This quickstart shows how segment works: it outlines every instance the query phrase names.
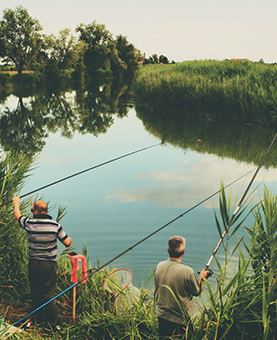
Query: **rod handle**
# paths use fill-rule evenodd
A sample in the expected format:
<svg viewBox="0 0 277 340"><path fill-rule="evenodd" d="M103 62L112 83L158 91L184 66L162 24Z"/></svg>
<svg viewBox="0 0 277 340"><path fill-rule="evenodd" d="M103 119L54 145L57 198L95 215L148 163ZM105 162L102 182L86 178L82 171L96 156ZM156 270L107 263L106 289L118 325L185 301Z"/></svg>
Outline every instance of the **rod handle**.
<svg viewBox="0 0 277 340"><path fill-rule="evenodd" d="M208 271L208 274L207 279L215 273L210 269L207 267L203 268ZM197 273L200 274L200 272Z"/></svg>

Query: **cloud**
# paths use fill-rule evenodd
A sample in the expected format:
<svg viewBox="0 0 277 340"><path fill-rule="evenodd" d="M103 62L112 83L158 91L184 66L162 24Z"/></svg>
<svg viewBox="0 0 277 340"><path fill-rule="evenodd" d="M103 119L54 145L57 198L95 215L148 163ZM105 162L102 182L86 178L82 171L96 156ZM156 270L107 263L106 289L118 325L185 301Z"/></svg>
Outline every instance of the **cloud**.
<svg viewBox="0 0 277 340"><path fill-rule="evenodd" d="M219 162L217 157L214 156L202 155L201 158L194 160L189 163L185 162L180 162L178 171L174 170L158 171L138 174L138 178L141 184L138 189L128 190L121 189L106 196L108 200L114 199L125 203L132 202L153 202L159 205L180 208L190 207L215 192L220 188L220 182L223 181L225 185L245 174L251 170L255 170L254 166L244 163L237 163L236 161L228 159L223 159ZM253 188L258 184L270 182L277 182L277 170L273 169L267 170L262 168L254 183ZM234 199L240 198L254 173L254 171L233 185L232 184L231 190L234 195ZM213 208L217 206L217 198L210 200L205 203L205 207L209 208Z"/></svg>

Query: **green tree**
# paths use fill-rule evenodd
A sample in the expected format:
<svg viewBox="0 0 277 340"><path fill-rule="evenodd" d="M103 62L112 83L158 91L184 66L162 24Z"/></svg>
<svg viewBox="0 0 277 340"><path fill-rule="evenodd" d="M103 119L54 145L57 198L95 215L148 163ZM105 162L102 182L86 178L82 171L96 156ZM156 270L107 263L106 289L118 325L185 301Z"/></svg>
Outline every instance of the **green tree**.
<svg viewBox="0 0 277 340"><path fill-rule="evenodd" d="M94 22L88 25L82 24L78 26L76 30L79 34L79 40L84 42L86 46L84 52L84 62L86 67L90 73L111 73L111 63L112 51L114 47L114 41L110 32L106 28L104 24L99 24L94 21Z"/></svg>
<svg viewBox="0 0 277 340"><path fill-rule="evenodd" d="M168 64L169 62L168 58L166 56L162 55L160 55L159 58L159 63L164 64Z"/></svg>
<svg viewBox="0 0 277 340"><path fill-rule="evenodd" d="M71 34L69 29L65 29L60 31L58 36L51 35L46 38L46 52L49 59L55 63L60 71L63 71L67 69L73 68L78 58L78 54L79 50L77 39Z"/></svg>
<svg viewBox="0 0 277 340"><path fill-rule="evenodd" d="M14 9L8 9L4 11L3 17L0 23L0 57L2 57L6 63L10 63L14 64L19 74L21 74L24 68L31 67L36 58L39 53L43 43L42 35L41 32L42 28L38 20L31 17L28 13L26 9L21 6L19 6Z"/></svg>
<svg viewBox="0 0 277 340"><path fill-rule="evenodd" d="M127 38L121 35L119 35L118 37L117 35L115 42L119 57L126 65L126 69L127 75L132 77L137 69L139 61L141 58L141 54L139 50L135 48L132 44L128 42Z"/></svg>

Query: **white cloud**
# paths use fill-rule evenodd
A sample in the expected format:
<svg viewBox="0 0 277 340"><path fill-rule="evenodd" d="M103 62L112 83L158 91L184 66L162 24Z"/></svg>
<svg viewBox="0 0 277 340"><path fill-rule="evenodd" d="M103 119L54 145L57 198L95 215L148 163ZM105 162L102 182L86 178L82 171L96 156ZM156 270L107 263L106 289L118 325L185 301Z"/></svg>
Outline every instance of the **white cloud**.
<svg viewBox="0 0 277 340"><path fill-rule="evenodd" d="M217 157L208 155L201 155L201 158L197 159L189 164L186 162L180 162L180 171L175 171L171 170L146 173L142 173L138 176L141 182L141 186L137 189L128 191L122 189L107 195L107 199L115 199L124 202L153 202L159 205L180 208L190 207L218 190L220 186L220 182L223 181L225 185L245 174L251 170L255 170L254 167L245 163L238 163L234 160L224 159L219 162ZM253 190L258 184L277 181L277 170L273 169L267 170L262 168L253 185ZM234 199L239 199L246 188L254 171L233 185L231 189ZM206 208L213 208L217 206L217 198L210 200L205 203Z"/></svg>

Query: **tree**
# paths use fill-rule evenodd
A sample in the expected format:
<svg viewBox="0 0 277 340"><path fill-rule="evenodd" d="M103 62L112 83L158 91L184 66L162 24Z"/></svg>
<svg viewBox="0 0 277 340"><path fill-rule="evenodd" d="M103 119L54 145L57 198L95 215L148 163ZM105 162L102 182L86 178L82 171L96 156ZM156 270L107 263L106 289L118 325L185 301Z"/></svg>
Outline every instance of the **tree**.
<svg viewBox="0 0 277 340"><path fill-rule="evenodd" d="M148 58L144 58L143 63L144 64L169 64L169 59L164 55L157 56L159 55L156 54L154 54ZM175 63L174 59L173 61L172 59L171 63Z"/></svg>
<svg viewBox="0 0 277 340"><path fill-rule="evenodd" d="M164 64L168 64L169 62L168 58L166 56L162 55L160 55L159 58L159 63Z"/></svg>
<svg viewBox="0 0 277 340"><path fill-rule="evenodd" d="M94 22L88 25L82 24L78 26L76 30L79 34L79 40L85 43L84 56L84 62L86 67L90 73L100 72L107 73L105 72L111 73L111 52L114 47L114 41L110 32L106 28L104 24L99 24L94 21Z"/></svg>
<svg viewBox="0 0 277 340"><path fill-rule="evenodd" d="M15 66L20 75L25 67L30 67L35 60L43 43L41 32L42 28L38 20L31 17L28 13L26 9L21 6L17 6L14 10L8 9L4 11L3 18L0 22L0 57L2 57L6 63L13 63Z"/></svg>
<svg viewBox="0 0 277 340"><path fill-rule="evenodd" d="M51 35L46 38L46 52L49 59L57 65L57 68L61 71L71 68L73 68L78 58L79 47L78 46L77 39L71 34L69 29L65 29L60 31L58 36Z"/></svg>
<svg viewBox="0 0 277 340"><path fill-rule="evenodd" d="M141 54L139 50L135 48L132 44L128 42L127 38L121 35L119 35L118 37L117 35L115 42L119 57L126 65L127 76L128 76L132 77L137 69L139 61L141 58Z"/></svg>

